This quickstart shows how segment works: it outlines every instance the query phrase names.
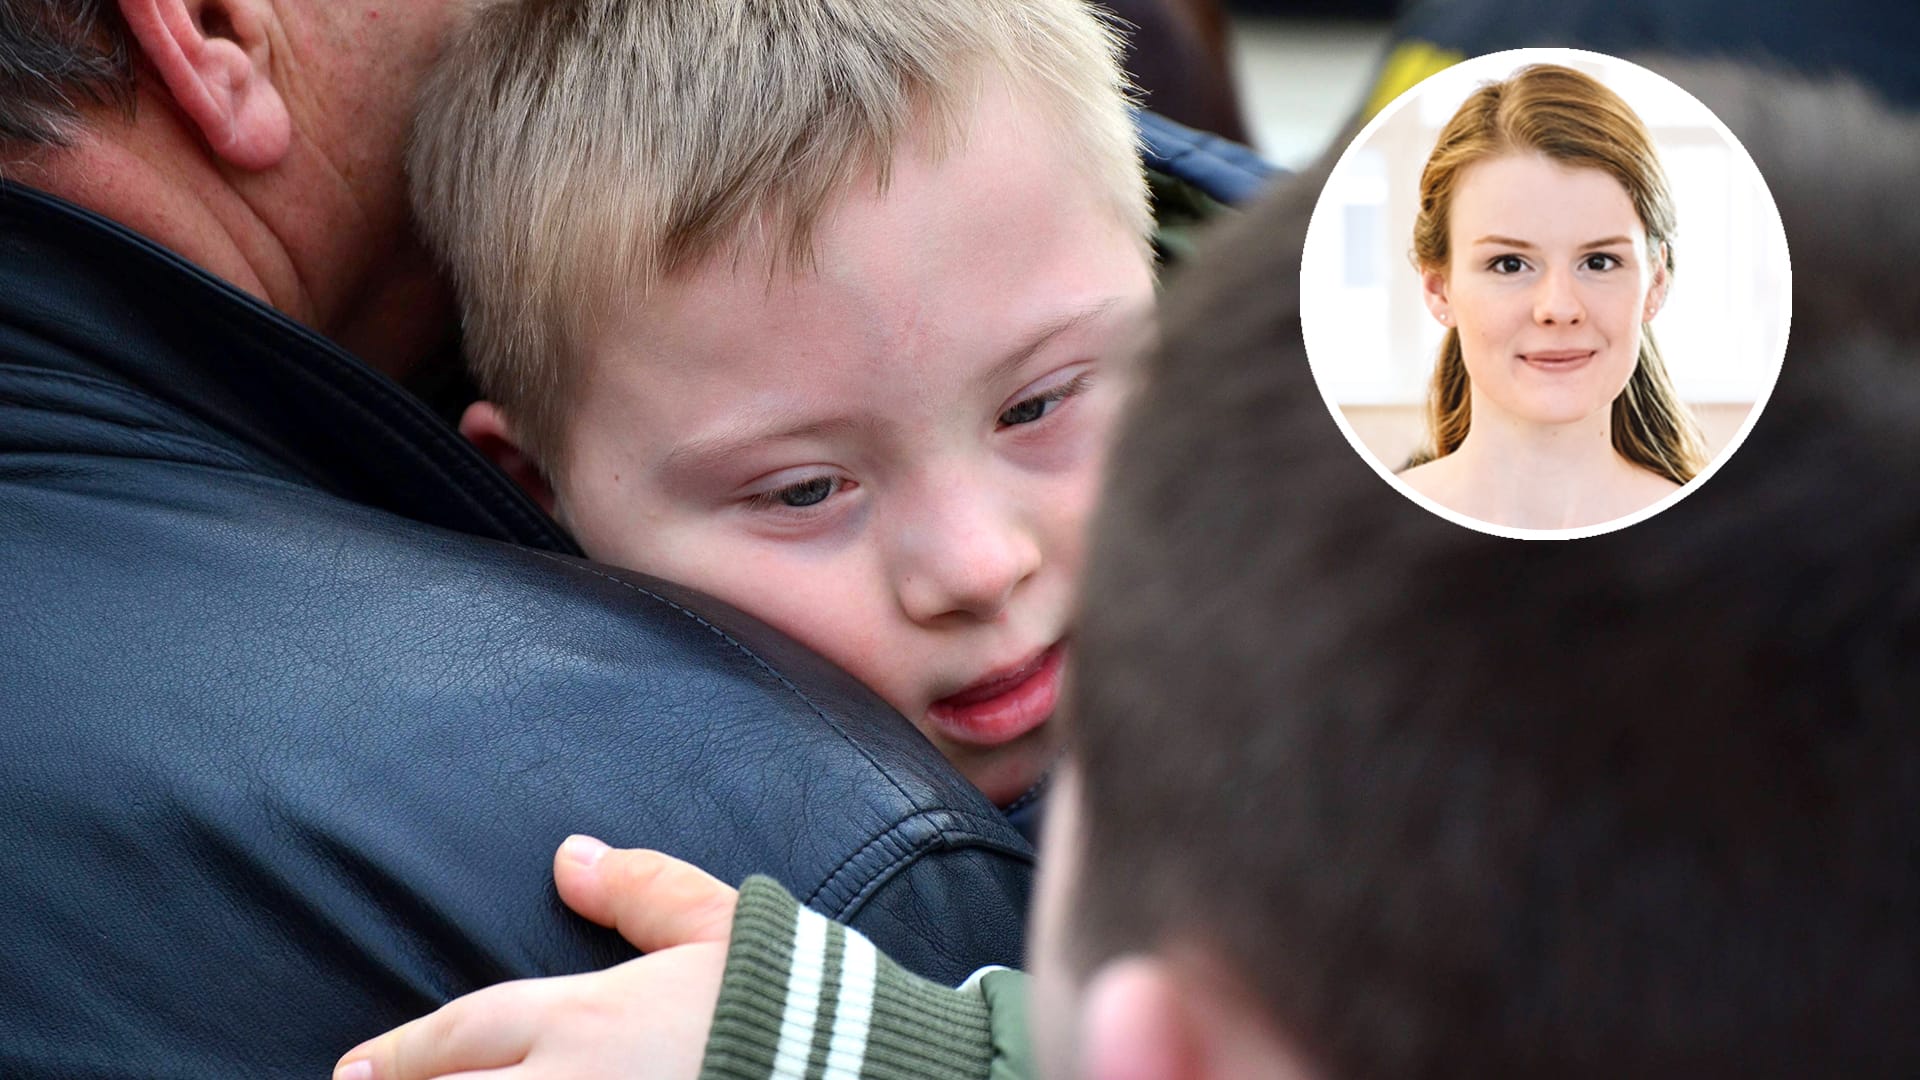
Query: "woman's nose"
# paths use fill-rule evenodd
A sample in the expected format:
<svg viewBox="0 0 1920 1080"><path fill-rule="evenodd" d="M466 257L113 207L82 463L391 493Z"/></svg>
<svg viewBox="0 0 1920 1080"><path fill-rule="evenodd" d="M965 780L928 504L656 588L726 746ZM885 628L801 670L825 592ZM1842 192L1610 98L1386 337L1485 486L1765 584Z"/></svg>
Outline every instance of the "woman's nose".
<svg viewBox="0 0 1920 1080"><path fill-rule="evenodd" d="M1534 298L1534 315L1536 322L1542 325L1579 325L1584 319L1584 308L1571 273L1562 271L1551 270L1543 275Z"/></svg>

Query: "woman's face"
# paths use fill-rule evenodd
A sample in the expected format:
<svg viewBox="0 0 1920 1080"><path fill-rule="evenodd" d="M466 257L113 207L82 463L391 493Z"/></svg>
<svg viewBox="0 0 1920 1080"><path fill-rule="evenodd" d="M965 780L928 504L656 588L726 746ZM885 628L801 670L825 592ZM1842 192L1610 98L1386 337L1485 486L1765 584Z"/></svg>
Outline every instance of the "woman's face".
<svg viewBox="0 0 1920 1080"><path fill-rule="evenodd" d="M1476 420L1489 406L1521 422L1554 425L1580 421L1607 407L1623 391L1637 363L1642 325L1659 309L1667 286L1664 259L1649 251L1645 230L1624 187L1609 174L1594 168L1570 167L1530 152L1488 159L1465 168L1456 183L1450 214L1450 264L1422 272L1425 300L1437 320L1458 330L1465 365L1475 391Z"/></svg>

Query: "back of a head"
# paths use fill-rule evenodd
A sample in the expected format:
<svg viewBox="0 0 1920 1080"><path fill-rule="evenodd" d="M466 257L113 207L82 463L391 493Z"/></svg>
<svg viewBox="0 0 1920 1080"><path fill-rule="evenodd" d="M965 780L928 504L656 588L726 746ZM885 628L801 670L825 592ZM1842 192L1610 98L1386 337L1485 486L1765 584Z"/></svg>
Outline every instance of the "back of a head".
<svg viewBox="0 0 1920 1080"><path fill-rule="evenodd" d="M482 390L513 415L527 443L550 466L568 375L563 361L598 314L680 270L754 246L789 265L805 265L812 227L850 184L885 185L890 160L904 146L938 157L965 132L982 80L1002 76L1040 111L1125 219L1144 236L1149 218L1114 30L1079 0L509 0L486 5L454 41L424 94L409 162L417 217L460 288L469 356ZM742 271L768 273L757 261Z"/></svg>
<svg viewBox="0 0 1920 1080"><path fill-rule="evenodd" d="M1378 481L1339 435L1313 386L1300 341L1296 283L1305 226L1326 169L1301 177L1174 290L1149 382L1118 447L1085 598L1072 707L1085 802L1075 931L1081 968L1152 943L1194 943L1226 961L1249 994L1324 1076L1911 1075L1920 1064L1920 867L1913 858L1920 823L1920 585L1911 566L1920 531L1913 467L1920 448L1920 280L1904 270L1920 221L1892 210L1920 164L1920 120L1887 112L1851 88L1814 88L1725 69L1667 69L1739 132L1774 188L1798 264L1794 334L1782 379L1752 437L1707 485L1659 517L1602 537L1566 542L1513 542L1458 528L1421 510Z"/></svg>

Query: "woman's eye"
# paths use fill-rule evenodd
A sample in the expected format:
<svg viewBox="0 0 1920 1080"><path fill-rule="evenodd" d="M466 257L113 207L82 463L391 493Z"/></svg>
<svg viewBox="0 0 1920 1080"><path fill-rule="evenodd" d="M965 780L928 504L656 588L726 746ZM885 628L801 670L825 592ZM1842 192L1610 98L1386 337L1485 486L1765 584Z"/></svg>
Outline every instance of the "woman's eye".
<svg viewBox="0 0 1920 1080"><path fill-rule="evenodd" d="M1605 271L1610 270L1622 264L1622 260L1612 254L1596 253L1588 256L1584 261L1585 268L1592 271Z"/></svg>
<svg viewBox="0 0 1920 1080"><path fill-rule="evenodd" d="M1518 273L1525 269L1525 261L1515 255L1504 255L1495 258L1489 265L1494 272L1501 274L1513 274Z"/></svg>
<svg viewBox="0 0 1920 1080"><path fill-rule="evenodd" d="M819 505L841 489L843 482L834 476L819 476L754 496L748 502L756 509L768 509L779 507L801 509Z"/></svg>
<svg viewBox="0 0 1920 1080"><path fill-rule="evenodd" d="M1082 392L1091 380L1091 373L1083 373L1071 380L1045 392L1023 400L1008 408L999 415L998 422L1001 426L1006 427L1028 424L1040 419L1062 402Z"/></svg>

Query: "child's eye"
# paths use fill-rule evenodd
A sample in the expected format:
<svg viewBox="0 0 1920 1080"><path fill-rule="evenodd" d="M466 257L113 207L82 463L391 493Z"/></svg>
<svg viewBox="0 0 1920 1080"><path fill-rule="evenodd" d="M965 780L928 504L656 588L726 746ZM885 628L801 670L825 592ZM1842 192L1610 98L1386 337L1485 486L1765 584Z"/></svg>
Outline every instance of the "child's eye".
<svg viewBox="0 0 1920 1080"><path fill-rule="evenodd" d="M1607 271L1623 265L1623 260L1611 254L1603 253L1594 253L1587 256L1583 261L1584 268L1591 271Z"/></svg>
<svg viewBox="0 0 1920 1080"><path fill-rule="evenodd" d="M998 422L1003 428L1031 423L1042 418L1061 402L1082 392L1091 381L1091 373L1082 373L1071 380L1042 393L1023 400L1008 408L999 415Z"/></svg>
<svg viewBox="0 0 1920 1080"><path fill-rule="evenodd" d="M1489 268L1498 274L1517 274L1526 268L1526 263L1517 255L1508 254L1495 257L1489 264Z"/></svg>
<svg viewBox="0 0 1920 1080"><path fill-rule="evenodd" d="M843 488L845 482L836 476L825 475L815 477L753 496L747 501L753 509L768 509L783 508L802 509L815 506L825 501Z"/></svg>

